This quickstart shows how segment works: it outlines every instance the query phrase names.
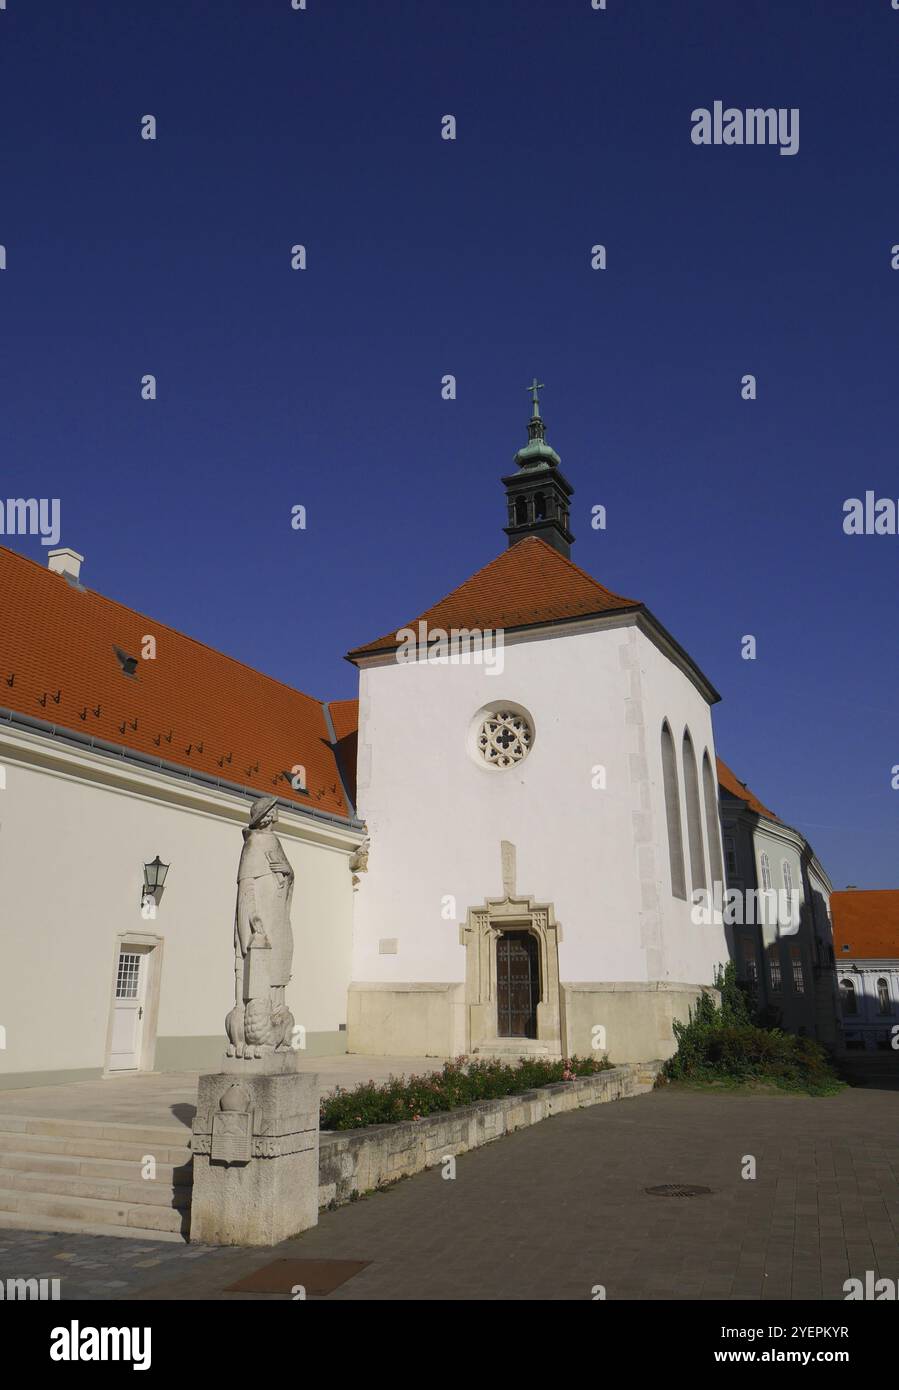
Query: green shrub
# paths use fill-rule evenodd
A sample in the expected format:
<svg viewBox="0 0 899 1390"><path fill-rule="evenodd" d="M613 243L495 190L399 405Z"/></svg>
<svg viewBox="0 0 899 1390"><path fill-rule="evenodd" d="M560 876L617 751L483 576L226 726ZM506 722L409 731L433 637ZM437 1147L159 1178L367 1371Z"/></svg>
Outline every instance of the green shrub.
<svg viewBox="0 0 899 1390"><path fill-rule="evenodd" d="M420 1119L429 1114L448 1111L479 1101L514 1094L609 1069L612 1065L606 1058L572 1058L561 1061L542 1059L523 1059L514 1065L492 1060L470 1060L460 1057L445 1063L441 1071L407 1078L391 1077L384 1083L366 1082L350 1090L338 1087L321 1099L320 1123L322 1130L341 1130Z"/></svg>
<svg viewBox="0 0 899 1390"><path fill-rule="evenodd" d="M674 1031L679 1050L665 1063L664 1073L669 1080L752 1082L767 1082L787 1090L801 1090L813 1095L832 1094L841 1089L841 1084L831 1068L823 1048L810 1039L786 1033L780 1029L762 1027L753 1017L749 1000L735 979L733 962L716 978L716 986L721 992L721 1005L717 1005L712 994L704 994L691 1011L688 1023L675 1022Z"/></svg>

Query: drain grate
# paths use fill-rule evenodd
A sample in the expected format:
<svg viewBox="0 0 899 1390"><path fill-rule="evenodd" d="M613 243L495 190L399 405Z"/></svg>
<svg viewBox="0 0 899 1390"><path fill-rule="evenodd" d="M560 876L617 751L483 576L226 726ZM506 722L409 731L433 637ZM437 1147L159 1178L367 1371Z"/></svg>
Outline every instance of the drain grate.
<svg viewBox="0 0 899 1390"><path fill-rule="evenodd" d="M225 1288L226 1293L263 1293L290 1295L297 1286L302 1286L307 1296L325 1296L367 1267L370 1261L308 1259L281 1259L265 1265Z"/></svg>
<svg viewBox="0 0 899 1390"><path fill-rule="evenodd" d="M702 1195L710 1195L713 1190L705 1186L676 1183L669 1183L643 1189L647 1194L652 1195L678 1197L690 1197Z"/></svg>

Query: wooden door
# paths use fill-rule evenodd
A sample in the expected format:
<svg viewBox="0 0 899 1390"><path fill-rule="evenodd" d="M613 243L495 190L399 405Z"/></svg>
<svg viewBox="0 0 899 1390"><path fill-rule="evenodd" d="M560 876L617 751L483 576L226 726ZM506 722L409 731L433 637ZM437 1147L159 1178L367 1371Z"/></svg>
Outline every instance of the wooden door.
<svg viewBox="0 0 899 1390"><path fill-rule="evenodd" d="M497 940L497 991L498 1035L502 1037L518 1037L537 1038L537 1004L540 998L537 941L528 931L504 932Z"/></svg>

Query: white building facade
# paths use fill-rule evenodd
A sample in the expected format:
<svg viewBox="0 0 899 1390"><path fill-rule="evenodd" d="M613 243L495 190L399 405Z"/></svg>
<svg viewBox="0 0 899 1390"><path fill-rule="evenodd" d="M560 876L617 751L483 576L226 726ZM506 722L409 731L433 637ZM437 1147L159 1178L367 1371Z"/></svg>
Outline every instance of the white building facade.
<svg viewBox="0 0 899 1390"><path fill-rule="evenodd" d="M358 888L348 1022L350 1050L373 1053L494 1054L527 1049L558 1055L586 1054L598 1045L616 1061L656 1059L674 1051L673 1020L683 1018L729 954L720 914L707 926L692 920L692 891L721 875L721 843L712 773L715 757L710 708L716 692L643 606L609 593L537 537L525 537L420 620L438 634L450 615L470 629L479 615L504 632L501 663L484 664L468 638L442 662L439 647L398 655L395 640L350 654L360 667L358 809L372 841L368 869ZM521 609L532 593L531 609L552 615L580 604L585 616L557 616L513 629L502 616ZM663 756L666 740L675 753L667 800Z"/></svg>
<svg viewBox="0 0 899 1390"><path fill-rule="evenodd" d="M4 942L0 989L0 1089L71 1082L133 1072L215 1069L225 1048L224 1018L234 1001L234 923L238 865L250 803L265 792L279 796L278 833L294 872L294 971L286 1000L299 1026L297 1040L311 1055L344 1051L352 934L353 859L364 835L341 781L330 709L83 587L77 574L53 572L0 548L0 618L4 681L0 712L0 897ZM140 659L142 634L156 638L155 656ZM166 870L162 888L146 891L157 862Z"/></svg>

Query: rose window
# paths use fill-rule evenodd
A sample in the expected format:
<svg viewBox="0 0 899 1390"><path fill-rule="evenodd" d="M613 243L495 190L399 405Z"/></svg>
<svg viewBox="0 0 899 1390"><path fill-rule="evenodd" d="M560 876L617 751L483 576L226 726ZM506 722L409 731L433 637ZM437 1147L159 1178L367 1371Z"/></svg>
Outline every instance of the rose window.
<svg viewBox="0 0 899 1390"><path fill-rule="evenodd" d="M489 713L483 721L477 734L476 745L484 761L497 768L506 768L522 760L530 750L533 739L533 731L527 719L520 714L510 711L498 711Z"/></svg>

